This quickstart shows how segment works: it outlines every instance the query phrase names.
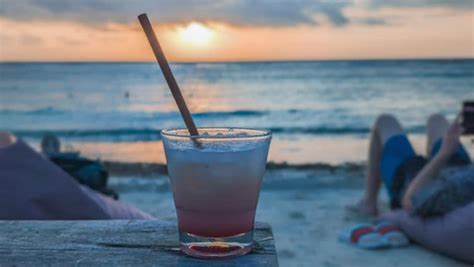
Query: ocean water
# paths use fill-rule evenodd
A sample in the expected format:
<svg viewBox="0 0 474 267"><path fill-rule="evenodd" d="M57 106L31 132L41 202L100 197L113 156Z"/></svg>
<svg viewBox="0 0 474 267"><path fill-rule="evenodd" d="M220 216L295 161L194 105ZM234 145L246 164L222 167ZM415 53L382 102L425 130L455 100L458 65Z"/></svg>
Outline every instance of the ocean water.
<svg viewBox="0 0 474 267"><path fill-rule="evenodd" d="M198 126L221 126L265 128L273 132L275 146L279 148L270 155L277 161L300 162L324 161L324 155L320 155L326 144L334 151L331 157L347 161L363 159L366 151L357 151L358 157L344 155L354 155L354 149L361 150L357 142L365 143L374 120L380 113L393 113L398 117L407 131L415 139L420 140L427 116L432 113L441 113L452 119L460 109L462 100L474 98L474 59L459 60L405 60L349 61L265 62L239 63L192 63L172 64L172 69ZM0 63L0 129L8 130L36 145L45 133L53 133L79 150L83 147L89 147L89 154L109 158L121 158L114 151L116 147L129 146L128 152L137 155L141 154L140 147L161 142L159 130L184 126L173 99L156 63ZM311 157L313 151L320 153ZM344 147L357 147L350 150Z"/></svg>

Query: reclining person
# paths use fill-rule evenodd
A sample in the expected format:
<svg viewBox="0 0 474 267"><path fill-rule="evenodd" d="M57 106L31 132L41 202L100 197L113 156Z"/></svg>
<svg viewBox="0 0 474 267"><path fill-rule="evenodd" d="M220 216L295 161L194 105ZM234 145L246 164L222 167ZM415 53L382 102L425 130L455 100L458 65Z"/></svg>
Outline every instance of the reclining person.
<svg viewBox="0 0 474 267"><path fill-rule="evenodd" d="M372 132L370 142L365 194L359 202L348 208L372 215L377 215L378 211L377 202L380 187L383 181L389 195L392 209L403 207L410 211L413 207L412 201L416 192L440 176L452 175L461 176L463 180L470 181L470 177L474 177L474 170L468 154L465 149L460 143L459 139L463 129L457 121L450 125L442 115L437 114L429 117L427 125L427 157L417 156L399 122L392 115L382 115L377 119Z"/></svg>
<svg viewBox="0 0 474 267"><path fill-rule="evenodd" d="M87 187L81 185L72 177L62 169L42 155L36 152L25 143L9 133L0 131L0 220L74 220L97 219L153 219L153 217L135 208L110 198Z"/></svg>
<svg viewBox="0 0 474 267"><path fill-rule="evenodd" d="M59 140L55 135L48 134L43 137L41 144L41 151L43 155L62 169L82 185L86 186L102 194L113 198L117 200L118 198L118 194L108 187L108 183L109 173L102 163L97 160L92 160L81 156L79 151L67 152L61 151L61 144Z"/></svg>
<svg viewBox="0 0 474 267"><path fill-rule="evenodd" d="M378 215L377 201L380 185L384 184L388 192L390 199L391 208L396 210L381 216L380 220L387 220L398 225L411 239L430 249L467 262L474 264L474 201L474 167L465 149L460 143L460 137L464 128L456 121L451 124L441 115L433 115L428 119L427 128L427 147L426 158L416 154L401 126L392 115L382 115L377 119L372 132L369 151L368 168L365 193L361 200L347 208L371 215Z"/></svg>

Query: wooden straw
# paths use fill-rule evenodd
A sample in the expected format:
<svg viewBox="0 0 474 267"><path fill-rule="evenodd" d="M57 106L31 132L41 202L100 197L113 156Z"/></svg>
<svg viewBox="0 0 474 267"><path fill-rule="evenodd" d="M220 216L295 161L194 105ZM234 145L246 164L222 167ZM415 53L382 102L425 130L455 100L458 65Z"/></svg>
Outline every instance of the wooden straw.
<svg viewBox="0 0 474 267"><path fill-rule="evenodd" d="M191 136L198 136L199 134L191 115L172 72L170 68L167 60L163 52L156 36L154 32L151 24L146 14L142 14L137 17L145 33L159 65L170 89L173 96L177 104L186 126Z"/></svg>

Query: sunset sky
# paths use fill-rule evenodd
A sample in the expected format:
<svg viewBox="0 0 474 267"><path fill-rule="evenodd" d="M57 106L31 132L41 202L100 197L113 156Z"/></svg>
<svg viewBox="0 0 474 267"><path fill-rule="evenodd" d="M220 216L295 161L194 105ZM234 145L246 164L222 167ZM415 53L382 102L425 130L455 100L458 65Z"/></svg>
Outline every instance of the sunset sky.
<svg viewBox="0 0 474 267"><path fill-rule="evenodd" d="M205 0L77 0L73 1L53 0L0 0L0 61L153 61L153 55L136 18L140 13L147 13L154 24L159 39L170 61L229 61L252 60L368 59L379 58L433 58L474 57L474 0L359 0L346 1L330 0L318 1L296 0L223 0L219 1Z"/></svg>

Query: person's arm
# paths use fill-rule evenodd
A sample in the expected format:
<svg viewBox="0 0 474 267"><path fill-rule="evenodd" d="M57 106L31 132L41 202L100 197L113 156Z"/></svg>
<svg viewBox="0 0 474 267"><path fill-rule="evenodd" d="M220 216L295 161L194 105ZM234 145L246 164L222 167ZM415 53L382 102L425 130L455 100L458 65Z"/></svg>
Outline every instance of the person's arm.
<svg viewBox="0 0 474 267"><path fill-rule="evenodd" d="M443 138L442 146L440 150L428 164L421 170L410 184L407 189L403 197L402 201L402 205L406 210L411 210L412 206L412 202L411 201L413 194L429 181L438 174L441 169L446 163L458 147L460 143L459 139L463 131L461 124L455 121L450 127Z"/></svg>

